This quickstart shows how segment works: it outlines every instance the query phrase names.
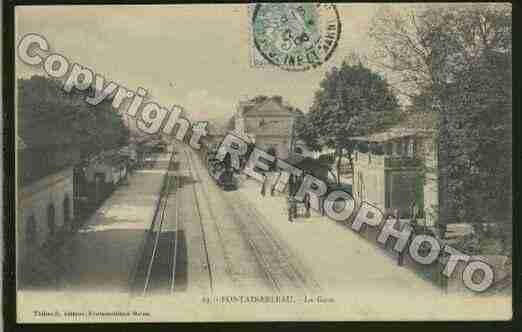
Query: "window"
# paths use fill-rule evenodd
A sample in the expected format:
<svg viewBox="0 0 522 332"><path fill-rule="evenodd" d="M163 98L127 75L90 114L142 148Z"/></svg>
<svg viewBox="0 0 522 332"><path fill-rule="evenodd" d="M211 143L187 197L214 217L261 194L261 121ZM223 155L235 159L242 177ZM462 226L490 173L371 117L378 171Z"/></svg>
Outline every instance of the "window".
<svg viewBox="0 0 522 332"><path fill-rule="evenodd" d="M55 209L53 204L50 204L48 208L47 218L49 233L50 236L54 235L55 231Z"/></svg>
<svg viewBox="0 0 522 332"><path fill-rule="evenodd" d="M70 221L70 200L68 196L67 196L64 198L63 205L64 226L68 226L68 225Z"/></svg>
<svg viewBox="0 0 522 332"><path fill-rule="evenodd" d="M34 217L34 216L31 215L27 220L26 229L26 238L27 242L31 243L35 243L36 241L36 221Z"/></svg>
<svg viewBox="0 0 522 332"><path fill-rule="evenodd" d="M412 139L409 141L407 155L410 157L414 157L415 155L415 141L416 140Z"/></svg>

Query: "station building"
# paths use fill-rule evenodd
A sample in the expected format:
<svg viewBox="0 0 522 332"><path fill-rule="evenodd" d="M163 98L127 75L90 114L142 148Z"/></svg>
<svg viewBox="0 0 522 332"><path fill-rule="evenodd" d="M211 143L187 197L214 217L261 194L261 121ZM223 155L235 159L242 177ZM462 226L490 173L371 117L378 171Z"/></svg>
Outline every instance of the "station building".
<svg viewBox="0 0 522 332"><path fill-rule="evenodd" d="M297 118L302 117L303 113L299 110L291 106L280 97L275 96L259 99L239 101L234 119L234 130L242 136L247 136L251 137L257 147L265 151L274 151L278 159L287 160L296 150L301 154L306 155L307 153L305 145L295 139L294 126Z"/></svg>
<svg viewBox="0 0 522 332"><path fill-rule="evenodd" d="M39 251L41 247L56 236L62 231L70 229L74 218L74 176L73 167L78 161L80 156L78 152L63 146L42 146L31 142L27 144L22 142L17 145L18 162L17 169L17 213L16 234L18 262L22 264L27 255Z"/></svg>
<svg viewBox="0 0 522 332"><path fill-rule="evenodd" d="M414 210L413 206L417 206L418 214L428 226L435 226L438 219L439 193L438 186L438 146L436 133L433 129L402 125L382 132L362 137L355 137L351 138L357 143L354 154L353 193L357 200L366 202L375 205L385 212L391 212L398 210L401 218L411 218Z"/></svg>

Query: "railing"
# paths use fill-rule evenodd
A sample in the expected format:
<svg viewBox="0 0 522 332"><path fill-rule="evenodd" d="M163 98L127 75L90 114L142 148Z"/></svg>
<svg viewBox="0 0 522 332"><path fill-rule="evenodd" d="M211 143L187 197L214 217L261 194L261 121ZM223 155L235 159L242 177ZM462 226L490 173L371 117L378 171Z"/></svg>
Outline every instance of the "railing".
<svg viewBox="0 0 522 332"><path fill-rule="evenodd" d="M392 168L401 167L415 167L420 166L420 161L415 158L406 156L388 155L384 155L365 153L357 152L357 157L353 159L356 164L372 165Z"/></svg>

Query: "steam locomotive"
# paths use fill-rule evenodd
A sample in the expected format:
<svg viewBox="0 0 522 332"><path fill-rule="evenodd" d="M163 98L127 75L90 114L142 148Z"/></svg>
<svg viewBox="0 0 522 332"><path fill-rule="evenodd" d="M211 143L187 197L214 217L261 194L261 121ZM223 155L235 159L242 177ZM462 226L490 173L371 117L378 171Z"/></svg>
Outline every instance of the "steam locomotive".
<svg viewBox="0 0 522 332"><path fill-rule="evenodd" d="M237 172L231 167L230 155L228 153L222 161L216 158L217 152L217 147L212 147L208 150L206 158L207 166L210 176L215 180L219 187L226 191L233 191L238 189L239 185L239 181L237 176Z"/></svg>

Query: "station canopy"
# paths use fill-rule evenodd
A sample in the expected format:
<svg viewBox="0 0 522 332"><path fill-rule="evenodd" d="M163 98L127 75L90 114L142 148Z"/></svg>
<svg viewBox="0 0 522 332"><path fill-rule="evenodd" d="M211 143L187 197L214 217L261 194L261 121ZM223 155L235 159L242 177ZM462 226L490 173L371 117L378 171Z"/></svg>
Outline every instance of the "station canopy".
<svg viewBox="0 0 522 332"><path fill-rule="evenodd" d="M386 132L377 133L366 136L361 136L351 137L350 139L354 141L363 141L367 142L380 143L393 140L414 136L417 134L417 130L413 129L393 129L395 130L384 131Z"/></svg>

